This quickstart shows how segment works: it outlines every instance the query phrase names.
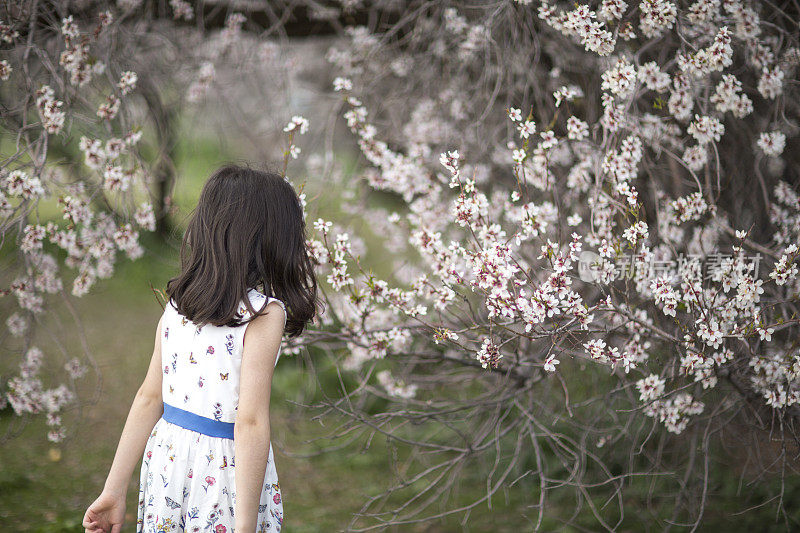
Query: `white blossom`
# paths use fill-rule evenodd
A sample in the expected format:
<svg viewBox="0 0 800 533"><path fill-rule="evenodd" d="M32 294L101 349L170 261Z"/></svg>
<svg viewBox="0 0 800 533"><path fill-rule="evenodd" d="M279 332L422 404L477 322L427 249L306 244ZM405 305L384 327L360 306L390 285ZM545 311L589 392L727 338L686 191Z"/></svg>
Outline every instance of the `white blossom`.
<svg viewBox="0 0 800 533"><path fill-rule="evenodd" d="M785 134L779 131L773 131L771 132L763 132L761 133L757 142L758 147L768 156L779 156L784 150L786 138Z"/></svg>

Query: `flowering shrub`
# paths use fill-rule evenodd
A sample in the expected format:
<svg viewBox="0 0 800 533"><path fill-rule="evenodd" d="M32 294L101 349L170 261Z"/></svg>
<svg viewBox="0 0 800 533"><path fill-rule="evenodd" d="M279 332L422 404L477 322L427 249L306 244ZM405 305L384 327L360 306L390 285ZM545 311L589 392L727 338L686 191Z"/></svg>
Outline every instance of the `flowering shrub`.
<svg viewBox="0 0 800 533"><path fill-rule="evenodd" d="M797 160L787 147L798 135L796 81L800 54L796 34L764 20L776 15L763 3L734 0L666 1L520 2L497 8L432 7L405 19L402 39L348 27L349 45L332 47L328 56L337 74L332 88L343 95L343 116L367 163L362 179L370 189L396 194L403 206L366 212L370 226L400 259L391 279L380 279L351 249L352 231L319 219L309 243L330 285L331 327L345 334L344 367L367 375L389 358L391 370L380 370L377 383L419 418L436 423L444 406L463 415L447 424L459 444L445 449L464 460L497 444L481 428L524 434L532 444L542 497L561 483L576 487L603 528L615 528L609 517L623 518L622 487L647 471L677 472L680 494L707 489L709 471L686 455L666 458L654 450L667 444L711 454L708 435L724 434L730 421L770 432L796 454L795 424L800 410L800 365L797 262L800 231ZM675 516L700 523L706 499L673 499ZM458 367L476 367L468 376L476 395L448 402L437 395L464 381ZM610 443L630 467L614 475L594 449ZM374 417L389 426L383 432L409 443L401 424L391 425L403 409ZM618 514L596 509L589 492L620 498ZM449 470L452 459L443 452L441 462L422 471ZM413 441L422 449L439 450L440 440ZM517 455L503 462L505 476L514 469ZM547 465L544 446L560 457ZM422 512L422 505L403 515L406 520ZM356 419L365 415L336 404Z"/></svg>
<svg viewBox="0 0 800 533"><path fill-rule="evenodd" d="M0 409L10 405L16 415L44 414L50 429L47 437L56 443L66 436L60 413L75 399L74 381L87 373L89 357L68 355L65 361L45 356L34 343L34 326L50 308L49 297L86 294L97 280L112 276L119 253L136 260L144 252L138 241L140 231L155 230L155 212L146 193L149 176L136 151L142 132L130 123L125 111L139 80L136 73L105 62L98 55L109 46L118 28L111 11L100 11L91 27L80 28L71 15L52 25L30 24L23 11L18 20L0 22L3 44L16 52L2 62L0 72L4 91L17 96L2 112L4 151L0 171L0 233L4 242L17 245L15 252L4 257L2 294L8 314L4 323L12 337L20 337L24 354L17 368L0 386ZM59 210L59 217L45 221L40 218L40 205L53 206ZM61 370L52 370L52 381L42 369L57 362ZM73 165L64 154L80 152Z"/></svg>

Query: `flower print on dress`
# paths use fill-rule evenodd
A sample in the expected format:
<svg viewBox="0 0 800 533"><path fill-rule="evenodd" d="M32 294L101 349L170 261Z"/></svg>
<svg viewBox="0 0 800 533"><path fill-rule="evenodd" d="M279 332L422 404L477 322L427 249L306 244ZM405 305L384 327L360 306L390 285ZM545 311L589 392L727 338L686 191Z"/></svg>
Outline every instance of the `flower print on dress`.
<svg viewBox="0 0 800 533"><path fill-rule="evenodd" d="M157 525L156 533L169 533L178 530L178 524L170 517L163 517Z"/></svg>
<svg viewBox="0 0 800 533"><path fill-rule="evenodd" d="M164 336L166 340L168 337L169 331L169 327L166 327L164 331Z"/></svg>
<svg viewBox="0 0 800 533"><path fill-rule="evenodd" d="M279 531L282 524L283 517L282 516L282 512L279 511L274 509L270 509L270 513L275 519L278 525L278 527L275 531Z"/></svg>
<svg viewBox="0 0 800 533"><path fill-rule="evenodd" d="M198 380L198 385L201 389L204 385L204 379L201 375Z"/></svg>
<svg viewBox="0 0 800 533"><path fill-rule="evenodd" d="M213 407L214 407L214 410L213 415L214 419L220 421L222 416L222 406L220 402L216 402Z"/></svg>
<svg viewBox="0 0 800 533"><path fill-rule="evenodd" d="M219 504L215 503L212 508L208 515L208 520L206 528L210 528L214 526L215 523L219 520L222 515L222 511L219 508ZM212 531L217 531L216 527Z"/></svg>
<svg viewBox="0 0 800 533"><path fill-rule="evenodd" d="M206 482L202 485L205 491L207 492L209 487L213 486L216 481L216 479L212 476L206 476L205 481Z"/></svg>
<svg viewBox="0 0 800 533"><path fill-rule="evenodd" d="M225 345L229 355L233 355L234 343L234 338L233 334L227 334L225 338L226 340Z"/></svg>

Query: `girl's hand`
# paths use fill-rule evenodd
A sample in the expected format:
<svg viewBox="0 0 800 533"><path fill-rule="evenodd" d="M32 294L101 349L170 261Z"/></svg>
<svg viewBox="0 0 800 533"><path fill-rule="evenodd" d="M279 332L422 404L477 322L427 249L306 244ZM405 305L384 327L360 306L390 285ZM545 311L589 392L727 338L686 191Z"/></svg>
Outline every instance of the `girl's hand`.
<svg viewBox="0 0 800 533"><path fill-rule="evenodd" d="M86 533L120 533L123 524L126 506L124 495L114 495L104 492L89 506L86 512L82 524L85 529Z"/></svg>

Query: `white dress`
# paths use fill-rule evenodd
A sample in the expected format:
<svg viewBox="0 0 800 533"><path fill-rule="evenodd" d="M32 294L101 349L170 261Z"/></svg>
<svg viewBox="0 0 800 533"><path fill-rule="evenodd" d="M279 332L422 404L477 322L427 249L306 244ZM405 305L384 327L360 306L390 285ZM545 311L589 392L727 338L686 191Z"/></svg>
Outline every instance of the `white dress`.
<svg viewBox="0 0 800 533"><path fill-rule="evenodd" d="M193 532L234 533L235 466L232 430L238 406L239 380L245 326L233 327L207 325L199 327L181 315L170 302L166 305L162 322L161 344L162 362L162 394L165 412L155 425L147 442L142 463L139 493L137 533ZM279 483L270 443L265 477L258 510L257 531L271 533L282 530L283 508ZM267 296L251 288L247 294L255 311L261 310ZM239 312L247 318L249 314L242 301Z"/></svg>

